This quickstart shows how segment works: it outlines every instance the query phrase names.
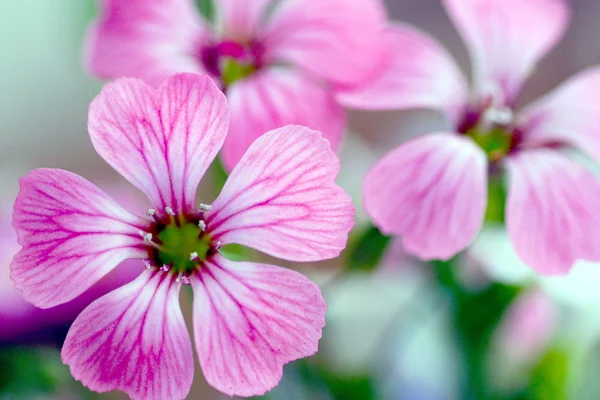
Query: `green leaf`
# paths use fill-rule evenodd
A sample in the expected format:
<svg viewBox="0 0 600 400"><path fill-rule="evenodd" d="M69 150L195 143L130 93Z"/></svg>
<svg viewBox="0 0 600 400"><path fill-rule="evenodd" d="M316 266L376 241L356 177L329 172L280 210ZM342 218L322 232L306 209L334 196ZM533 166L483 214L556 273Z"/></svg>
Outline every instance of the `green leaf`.
<svg viewBox="0 0 600 400"><path fill-rule="evenodd" d="M487 377L487 357L493 332L497 326L503 314L520 292L521 288L497 284L492 284L483 290L473 291L463 288L457 278L456 271L463 257L459 255L448 262L437 261L432 263L434 272L440 286L447 292L453 306L453 324L466 371L461 392L464 399L490 400L495 398Z"/></svg>
<svg viewBox="0 0 600 400"><path fill-rule="evenodd" d="M379 264L391 238L382 234L376 227L371 226L361 235L351 248L352 249L347 257L347 266L348 270L355 271L368 272L374 270Z"/></svg>
<svg viewBox="0 0 600 400"><path fill-rule="evenodd" d="M228 178L228 174L223 164L220 156L215 158L210 168L211 174L213 178L215 191L216 193L220 193Z"/></svg>
<svg viewBox="0 0 600 400"><path fill-rule="evenodd" d="M215 19L215 9L214 5L213 0L196 0L199 10L203 17L208 21L212 23L214 23Z"/></svg>
<svg viewBox="0 0 600 400"><path fill-rule="evenodd" d="M569 357L567 352L560 348L551 348L541 359L531 372L531 377L527 392L528 393L527 400L566 400L568 396L567 390L568 386L569 370Z"/></svg>
<svg viewBox="0 0 600 400"><path fill-rule="evenodd" d="M295 363L299 371L307 388L313 388L326 387L333 399L338 400L374 400L378 399L375 383L371 377L365 374L358 375L339 374L331 369L325 364L318 364L305 360Z"/></svg>
<svg viewBox="0 0 600 400"><path fill-rule="evenodd" d="M9 393L13 396L25 398L31 398L25 395L36 393L50 393L55 391L59 387L72 381L67 367L62 364L58 351L51 349L35 349L23 347L0 350L0 393Z"/></svg>

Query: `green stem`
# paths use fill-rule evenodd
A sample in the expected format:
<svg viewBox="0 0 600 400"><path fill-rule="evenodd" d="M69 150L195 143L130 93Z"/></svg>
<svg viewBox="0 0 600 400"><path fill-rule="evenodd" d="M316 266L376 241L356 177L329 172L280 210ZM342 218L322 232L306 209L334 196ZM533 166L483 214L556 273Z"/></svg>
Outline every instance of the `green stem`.
<svg viewBox="0 0 600 400"><path fill-rule="evenodd" d="M492 335L504 312L518 293L520 289L495 283L480 291L470 291L462 286L456 275L457 264L462 257L458 255L456 258L447 262L433 262L433 269L439 285L449 296L453 309L452 316L459 349L463 357L465 372L464 380L461 389L461 398L469 400L486 400L497 399L492 392L487 374L487 356L489 352Z"/></svg>

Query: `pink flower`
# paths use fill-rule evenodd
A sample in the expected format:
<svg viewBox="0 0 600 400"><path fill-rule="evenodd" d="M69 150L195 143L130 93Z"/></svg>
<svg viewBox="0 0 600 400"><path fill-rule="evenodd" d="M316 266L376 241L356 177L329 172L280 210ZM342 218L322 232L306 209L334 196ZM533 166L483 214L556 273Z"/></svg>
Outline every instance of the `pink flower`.
<svg viewBox="0 0 600 400"><path fill-rule="evenodd" d="M536 360L551 340L558 323L558 308L545 293L537 289L532 289L519 296L506 312L501 321L496 336L497 344L501 351L502 355L513 363L522 364L530 364Z"/></svg>
<svg viewBox="0 0 600 400"><path fill-rule="evenodd" d="M232 243L242 244L276 257L297 261L314 261L336 257L345 245L354 216L350 197L334 183L340 162L320 134L303 127L290 126L266 133L251 146L233 171L213 206L196 203L196 187L225 140L229 116L225 97L208 76L181 74L166 78L156 90L138 79L121 79L109 84L91 104L88 125L94 147L109 164L148 196L154 206L142 217L130 214L95 186L78 176L62 170L38 169L21 179L13 220L22 249L11 263L12 278L27 300L43 308L67 302L87 289L126 258L144 259L148 267L132 282L95 301L79 315L69 331L62 352L63 361L70 366L73 376L94 391L122 390L135 399L185 399L193 379L193 358L190 340L179 305L179 291L184 284L190 284L194 292L194 320L195 342L205 377L212 386L230 395L248 396L265 393L279 382L284 363L316 353L324 322L325 304L318 287L300 274L278 267L250 262L232 262L219 253L219 247Z"/></svg>
<svg viewBox="0 0 600 400"><path fill-rule="evenodd" d="M87 65L94 75L104 78L127 76L138 77L157 85L164 77L176 72L205 73L211 75L228 96L231 112L230 132L223 147L224 164L230 169L238 162L251 143L264 132L289 124L299 124L321 131L336 150L339 146L345 124L345 114L335 98L333 87L356 84L370 74L380 61L384 43L385 12L380 0L282 0L215 0L215 23L211 24L203 19L195 9L193 0L100 0L101 16L92 28L87 44Z"/></svg>
<svg viewBox="0 0 600 400"><path fill-rule="evenodd" d="M394 55L372 84L340 94L340 100L351 106L375 109L427 107L441 109L452 123L449 129L418 138L398 147L383 158L367 175L363 190L365 207L375 223L386 233L402 236L406 250L425 259L447 259L469 246L482 226L487 202L488 175L508 172L508 191L506 221L510 237L521 259L540 273L565 274L577 259L600 261L600 184L593 174L560 152L566 146L576 146L599 162L600 154L600 68L594 68L577 75L541 99L517 112L515 104L523 83L540 59L563 35L569 16L569 9L564 0L443 0L444 5L470 49L474 73L472 90L468 91L466 81L450 56L435 40L411 27L396 24L388 29L389 51Z"/></svg>

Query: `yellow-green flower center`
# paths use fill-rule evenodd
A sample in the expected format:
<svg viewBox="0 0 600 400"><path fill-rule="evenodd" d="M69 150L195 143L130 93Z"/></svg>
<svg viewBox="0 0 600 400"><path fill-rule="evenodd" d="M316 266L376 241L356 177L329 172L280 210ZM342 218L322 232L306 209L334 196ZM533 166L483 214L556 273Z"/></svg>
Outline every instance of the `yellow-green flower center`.
<svg viewBox="0 0 600 400"><path fill-rule="evenodd" d="M233 58L229 58L224 60L224 64L222 69L221 76L222 81L225 86L229 86L238 81L248 77L252 75L257 69L255 65L242 63Z"/></svg>
<svg viewBox="0 0 600 400"><path fill-rule="evenodd" d="M186 223L180 226L173 224L168 225L157 235L162 243L161 248L158 252L158 257L161 263L165 265L169 265L174 272L190 272L194 270L200 261L205 261L211 250L211 240L209 235L205 234L198 225L191 223Z"/></svg>
<svg viewBox="0 0 600 400"><path fill-rule="evenodd" d="M487 154L489 161L497 161L505 157L510 151L512 143L512 135L502 127L494 127L489 130L482 130L477 127L474 128L465 133Z"/></svg>

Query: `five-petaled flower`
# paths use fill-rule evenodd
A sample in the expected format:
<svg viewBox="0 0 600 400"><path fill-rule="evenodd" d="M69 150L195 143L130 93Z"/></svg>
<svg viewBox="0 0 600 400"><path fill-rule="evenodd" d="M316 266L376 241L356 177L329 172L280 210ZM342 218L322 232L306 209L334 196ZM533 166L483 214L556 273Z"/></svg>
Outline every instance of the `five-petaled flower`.
<svg viewBox="0 0 600 400"><path fill-rule="evenodd" d="M59 169L37 169L22 179L14 210L14 224L22 248L11 263L11 276L27 301L44 308L64 303L78 296L126 258L145 259L147 268L132 282L95 301L81 313L71 327L62 350L63 361L70 366L73 376L94 391L123 390L135 399L184 399L191 387L194 366L191 344L178 301L181 285L190 284L194 293L194 326L196 346L205 378L216 388L230 395L250 396L264 393L279 383L284 363L316 353L327 308L317 286L301 275L288 269L251 262L232 262L219 253L219 247L235 242L290 261L314 261L336 257L344 247L353 222L353 207L350 197L334 183L340 165L328 142L318 132L294 125L268 132L253 143L232 172L220 195L211 206L195 203L198 183L225 141L229 116L225 97L208 75L180 74L165 79L157 90L138 79L124 78L106 86L90 106L89 129L94 148L114 168L149 197L153 206L144 217L131 215L91 183L76 175Z"/></svg>
<svg viewBox="0 0 600 400"><path fill-rule="evenodd" d="M547 274L566 273L577 259L600 261L600 184L592 173L565 155L564 147L575 146L600 162L600 68L594 68L576 75L552 92L516 113L515 105L524 81L541 58L562 36L569 18L569 9L565 0L444 0L443 4L468 45L474 73L473 88L469 93L465 79L449 55L435 40L411 27L396 24L388 29L391 57L387 65L370 84L340 94L340 100L350 106L374 109L428 107L443 110L451 122L452 128L412 140L389 153L371 170L365 180L363 192L366 209L377 226L387 233L401 235L407 251L426 259L451 257L471 244L482 224L486 210L488 177L508 172L508 194L505 216L508 232L520 258L537 271Z"/></svg>
<svg viewBox="0 0 600 400"><path fill-rule="evenodd" d="M230 132L223 147L223 161L229 170L237 163L251 143L264 132L290 124L303 125L322 132L335 150L339 147L345 124L345 114L334 96L335 88L356 84L369 75L380 62L384 47L385 9L379 0L214 0L214 23L207 22L195 9L194 0L100 0L100 17L91 30L86 48L88 69L101 79L128 76L140 78L157 85L164 77L177 72L205 73L211 75L228 96L231 112Z"/></svg>

